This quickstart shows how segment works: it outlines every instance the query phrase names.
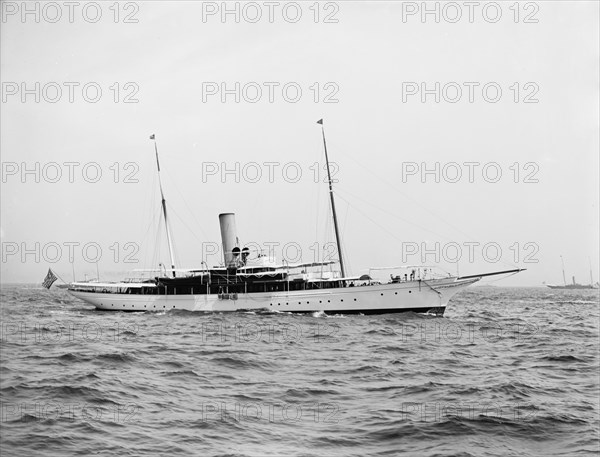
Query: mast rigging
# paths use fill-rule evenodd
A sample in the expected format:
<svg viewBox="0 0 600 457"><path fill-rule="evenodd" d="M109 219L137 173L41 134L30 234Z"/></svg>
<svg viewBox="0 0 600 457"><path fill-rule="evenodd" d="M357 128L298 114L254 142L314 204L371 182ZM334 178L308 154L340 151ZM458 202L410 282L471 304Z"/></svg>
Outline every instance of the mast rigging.
<svg viewBox="0 0 600 457"><path fill-rule="evenodd" d="M335 233L339 259L340 267L342 278L346 277L345 271L340 237L333 192L331 175L330 172L326 142L324 131L323 119L320 119L317 123L321 125L325 156L328 180L329 190L332 212Z"/></svg>
<svg viewBox="0 0 600 457"><path fill-rule="evenodd" d="M167 217L167 213L166 202L163 191L162 186L160 175L160 169L158 153L157 144L154 134L150 136L150 139L154 141L155 150L157 166L158 173L159 185L161 196L161 202L165 224L168 246L171 263L172 274L174 278L176 275L175 270L175 266L173 250L172 241Z"/></svg>

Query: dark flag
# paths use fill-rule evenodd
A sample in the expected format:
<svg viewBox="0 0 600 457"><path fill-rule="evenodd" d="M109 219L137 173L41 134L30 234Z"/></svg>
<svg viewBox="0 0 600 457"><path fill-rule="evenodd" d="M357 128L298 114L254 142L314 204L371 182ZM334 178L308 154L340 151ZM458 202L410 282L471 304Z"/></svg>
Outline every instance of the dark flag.
<svg viewBox="0 0 600 457"><path fill-rule="evenodd" d="M50 289L50 288L54 282L58 279L54 274L50 268L42 284L44 288Z"/></svg>
<svg viewBox="0 0 600 457"><path fill-rule="evenodd" d="M155 139L155 135L153 133L150 137L151 140L154 140Z"/></svg>
<svg viewBox="0 0 600 457"><path fill-rule="evenodd" d="M323 119L319 119L321 120L317 121L317 124L319 124L323 125Z"/></svg>

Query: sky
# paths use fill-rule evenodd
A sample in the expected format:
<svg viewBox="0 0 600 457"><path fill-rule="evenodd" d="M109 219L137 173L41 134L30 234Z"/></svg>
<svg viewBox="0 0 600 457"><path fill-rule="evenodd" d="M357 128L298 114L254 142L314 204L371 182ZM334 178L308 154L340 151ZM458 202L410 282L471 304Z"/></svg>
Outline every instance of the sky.
<svg viewBox="0 0 600 457"><path fill-rule="evenodd" d="M114 280L170 262L160 205L154 142L148 137L155 134L177 268L196 268L221 261L218 214L235 212L240 243L291 262L325 260L336 257L319 118L324 124L344 255L349 274L364 274L370 267L426 264L464 275L519 268L527 271L488 283L503 286L540 286L544 283L562 283L561 255L568 278L589 284L590 268L598 281L599 225L599 2L482 2L472 9L463 2L132 2L27 2L2 2L0 33L2 103L0 111L2 283L40 282L50 267L65 281L90 277Z"/></svg>

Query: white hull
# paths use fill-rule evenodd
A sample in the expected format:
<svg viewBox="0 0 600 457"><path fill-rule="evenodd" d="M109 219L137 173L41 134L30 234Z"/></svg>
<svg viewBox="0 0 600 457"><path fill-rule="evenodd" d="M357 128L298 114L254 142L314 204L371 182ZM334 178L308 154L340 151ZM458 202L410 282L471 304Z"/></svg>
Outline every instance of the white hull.
<svg viewBox="0 0 600 457"><path fill-rule="evenodd" d="M376 285L298 291L221 295L216 294L176 295L152 295L109 293L69 290L72 295L102 310L123 311L150 311L179 310L206 312L264 311L309 313L318 312L349 314L355 313L368 314L378 314L410 311L442 314L452 296L480 279L457 280L455 277L424 281L414 281Z"/></svg>

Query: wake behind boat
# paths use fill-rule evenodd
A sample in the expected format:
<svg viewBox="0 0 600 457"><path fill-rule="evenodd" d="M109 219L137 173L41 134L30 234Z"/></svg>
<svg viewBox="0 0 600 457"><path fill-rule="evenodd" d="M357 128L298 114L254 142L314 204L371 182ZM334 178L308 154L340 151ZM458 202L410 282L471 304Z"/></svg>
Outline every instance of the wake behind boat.
<svg viewBox="0 0 600 457"><path fill-rule="evenodd" d="M240 246L233 213L222 213L219 217L224 258L223 265L212 267L205 266L198 269L176 269L173 254L172 239L168 224L166 203L160 179L160 168L155 135L149 137L154 140L162 207L172 268L159 270L153 278L131 279L120 282L74 282L69 285L69 293L101 310L134 311L182 310L208 312L231 312L254 311L306 313L323 312L331 314L376 314L405 312L409 311L442 315L450 299L461 290L487 276L520 272L520 269L458 277L448 274L436 274L432 268L404 266L405 274L390 275L389 282L383 283L365 275L352 277L346 275L342 252L323 124L320 119L325 155L332 215L339 261L295 264L279 264L272 258L260 255L251 260L249 248ZM339 270L333 268L337 262Z"/></svg>

